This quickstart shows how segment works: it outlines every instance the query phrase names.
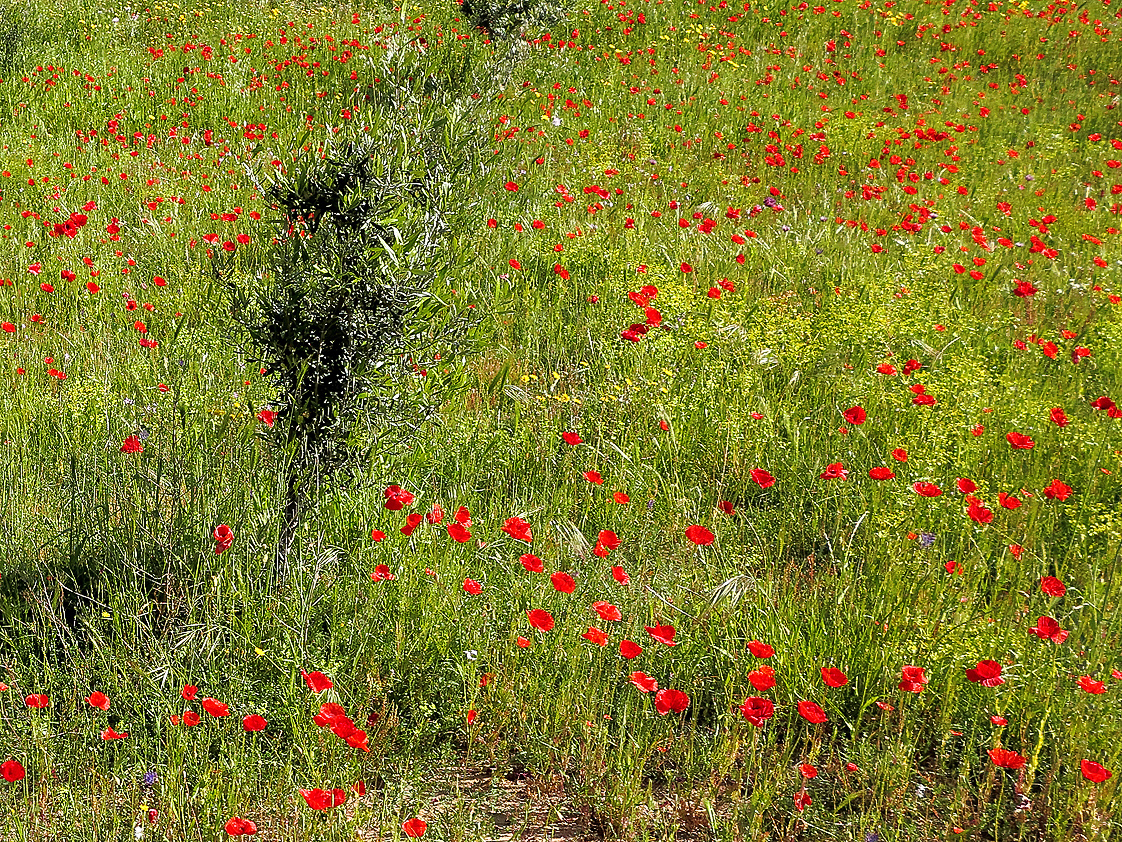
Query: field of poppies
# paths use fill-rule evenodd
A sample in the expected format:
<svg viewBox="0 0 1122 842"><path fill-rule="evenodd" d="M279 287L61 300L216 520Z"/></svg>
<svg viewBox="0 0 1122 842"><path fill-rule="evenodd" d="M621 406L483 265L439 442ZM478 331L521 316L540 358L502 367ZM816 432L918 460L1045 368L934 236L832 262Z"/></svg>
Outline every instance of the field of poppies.
<svg viewBox="0 0 1122 842"><path fill-rule="evenodd" d="M0 349L0 840L475 839L1094 840L1122 837L1117 784L1122 763L1122 299L1122 3L983 0L516 0L327 6L312 1L0 4Z"/></svg>

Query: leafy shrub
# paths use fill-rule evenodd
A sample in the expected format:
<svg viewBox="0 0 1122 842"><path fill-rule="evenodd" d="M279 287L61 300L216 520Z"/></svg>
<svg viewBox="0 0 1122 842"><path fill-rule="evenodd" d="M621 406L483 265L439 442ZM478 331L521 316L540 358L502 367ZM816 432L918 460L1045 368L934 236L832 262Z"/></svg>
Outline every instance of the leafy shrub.
<svg viewBox="0 0 1122 842"><path fill-rule="evenodd" d="M26 25L19 10L10 6L0 8L0 73L6 74L12 70L24 39Z"/></svg>
<svg viewBox="0 0 1122 842"><path fill-rule="evenodd" d="M442 390L422 378L427 355L463 336L464 320L455 317L433 290L453 261L441 244L450 229L446 216L450 187L469 145L447 144L446 123L369 138L339 140L304 157L264 188L278 214L279 233L269 256L270 271L250 283L230 283L234 318L243 329L250 355L277 387L276 439L287 456L284 514L274 573L282 579L302 510L324 480L357 466L376 447L412 431L435 410Z"/></svg>
<svg viewBox="0 0 1122 842"><path fill-rule="evenodd" d="M495 40L506 40L523 36L535 30L548 29L564 19L566 12L564 6L554 0L464 0L462 7L463 14L472 25L484 31Z"/></svg>

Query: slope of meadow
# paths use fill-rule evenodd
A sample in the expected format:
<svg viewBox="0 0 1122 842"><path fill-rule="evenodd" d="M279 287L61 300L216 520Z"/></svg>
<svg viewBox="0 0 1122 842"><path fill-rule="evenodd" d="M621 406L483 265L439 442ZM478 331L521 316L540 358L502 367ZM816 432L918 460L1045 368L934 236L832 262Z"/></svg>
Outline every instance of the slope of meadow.
<svg viewBox="0 0 1122 842"><path fill-rule="evenodd" d="M1080 3L634 0L355 7L293 2L90 4L0 9L0 284L0 427L0 839L290 839L547 837L551 832L642 839L1105 839L1119 836L1122 489L1122 317L1122 8L1116 0ZM290 461L283 387L243 329L245 303L276 280L277 251L295 236L278 214L275 190L364 140L380 178L403 172L440 214L423 261L409 196L379 210L401 244L383 263L424 290L416 353L389 354L350 438L363 458L319 484L294 534L283 579L273 571Z"/></svg>

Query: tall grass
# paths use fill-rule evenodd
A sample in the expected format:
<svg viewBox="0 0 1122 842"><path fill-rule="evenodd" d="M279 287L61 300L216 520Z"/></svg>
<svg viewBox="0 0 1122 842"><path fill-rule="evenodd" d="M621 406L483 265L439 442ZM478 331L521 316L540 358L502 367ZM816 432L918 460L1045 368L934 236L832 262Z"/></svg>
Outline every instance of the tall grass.
<svg viewBox="0 0 1122 842"><path fill-rule="evenodd" d="M18 759L27 777L0 785L0 839L220 838L231 816L252 817L266 838L399 838L414 815L439 839L495 838L518 810L547 812L531 834L570 819L582 833L628 838L1071 839L1116 837L1115 780L1086 780L1080 760L1118 770L1119 423L1096 398L1120 399L1119 242L1118 15L1110 5L739 4L629 1L551 8L483 33L446 5L333 7L304 3L9 7L0 14L0 128L6 387L0 391L0 760ZM286 487L286 455L259 411L284 407L237 329L222 279L264 285L277 216L256 187L328 145L392 128L423 147L422 123L432 144L466 136L483 149L441 188L466 210L443 236L456 270L435 278L430 293L474 328L469 338L405 363L389 394L447 394L436 416L392 447L361 424L351 441L372 455L309 504L283 584L271 575ZM312 721L324 702L336 702L367 736L367 753ZM630 680L636 670L690 697L685 711L663 714ZM749 695L773 700L776 715L757 729L739 710ZM344 789L344 807L313 811L298 790ZM986 688L966 676L982 659L1000 662L1004 684ZM1051 616L1069 636L1051 643L1029 630ZM385 508L389 484L416 495L402 511ZM459 543L446 528L465 506L471 539ZM531 524L531 544L501 530L512 516ZM301 676L317 670L335 685L316 695ZM1016 751L1024 767L1001 768L987 752ZM921 667L926 683L902 689L905 667ZM813 725L798 710L812 700L828 719ZM551 612L551 631L531 627L533 608ZM233 545L216 554L217 526L232 529ZM686 539L693 524L713 532L712 545ZM205 713L204 697L229 705L228 718ZM602 620L592 603L618 606L621 620ZM619 548L597 551L602 529L618 535ZM1045 575L1065 583L1062 598L1041 590ZM520 809L487 805L514 788ZM774 668L775 687L755 690L763 666ZM821 669L841 669L847 683L829 688ZM1064 500L1045 496L1055 479L1073 489ZM551 583L558 570L575 580L571 595ZM645 629L673 625L674 647ZM623 639L644 648L633 661L619 655ZM242 730L250 713L268 720L262 732ZM1033 448L1012 448L1006 433L1031 436ZM85 701L96 690L110 697L108 712ZM753 640L775 647L767 660L750 653ZM405 536L407 514L431 515Z"/></svg>

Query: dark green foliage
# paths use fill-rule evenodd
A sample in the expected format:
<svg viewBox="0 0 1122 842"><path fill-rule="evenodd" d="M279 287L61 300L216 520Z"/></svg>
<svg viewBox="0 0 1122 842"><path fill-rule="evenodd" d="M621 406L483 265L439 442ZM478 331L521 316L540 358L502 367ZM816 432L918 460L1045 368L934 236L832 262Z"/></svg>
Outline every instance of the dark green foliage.
<svg viewBox="0 0 1122 842"><path fill-rule="evenodd" d="M11 72L25 36L26 23L22 18L21 13L12 6L0 8L0 72L6 73Z"/></svg>
<svg viewBox="0 0 1122 842"><path fill-rule="evenodd" d="M565 18L566 12L564 5L553 0L464 0L462 7L463 14L472 25L498 40L512 39L552 27Z"/></svg>
<svg viewBox="0 0 1122 842"><path fill-rule="evenodd" d="M299 448L297 461L332 471L349 457L347 435L362 401L392 369L399 373L409 341L408 315L418 304L426 286L423 272L440 224L438 214L424 220L424 185L418 182L377 178L371 145L351 143L330 156L308 160L291 175L274 183L269 196L279 208L283 233L273 251L273 273L237 311L258 358L277 385L280 398L279 424L286 444Z"/></svg>
<svg viewBox="0 0 1122 842"><path fill-rule="evenodd" d="M441 301L439 283L453 267L454 257L444 243L451 230L447 215L452 187L471 145L452 142L447 120L431 119L371 138L337 141L306 156L264 188L278 214L278 236L270 254L270 270L250 285L231 285L234 317L244 330L250 355L278 387L276 437L287 458L286 498L275 572L282 577L301 512L325 479L359 468L374 450L406 437L434 411L451 380L445 377L435 385L420 375L431 355L462 340L466 323Z"/></svg>

